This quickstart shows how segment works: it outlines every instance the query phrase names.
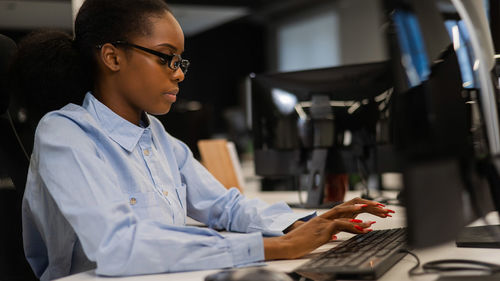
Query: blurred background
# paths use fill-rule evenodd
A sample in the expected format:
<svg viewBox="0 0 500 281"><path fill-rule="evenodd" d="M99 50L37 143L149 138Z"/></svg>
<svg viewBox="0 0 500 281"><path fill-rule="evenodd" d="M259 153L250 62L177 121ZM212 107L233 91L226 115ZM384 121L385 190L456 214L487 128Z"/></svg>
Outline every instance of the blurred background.
<svg viewBox="0 0 500 281"><path fill-rule="evenodd" d="M244 180L260 184L260 179L253 174L253 164L254 150L252 127L252 106L266 109L261 103L251 105L251 86L250 77L261 74L324 68L363 63L388 61L386 31L388 30L382 11L382 0L173 0L166 0L184 30L186 41L183 57L190 60L191 64L176 102L167 116L158 116L169 133L183 141L190 147L196 157L200 158L197 143L201 139L224 138L234 143L243 165L251 169ZM71 34L73 19L84 0L0 0L0 32L18 42L29 33L41 29L61 30ZM3 235L20 238L15 243L0 239L0 252L16 252L15 245L21 245L20 222L10 215L17 201L13 201L14 193L8 196L0 196L0 215L11 234L4 231ZM7 271L26 273L17 280L26 280L32 278L26 264L14 262L24 260L23 254L17 250L16 257L0 254L0 272ZM493 34L500 34L500 2L484 0L485 6L497 11L497 16L490 19ZM13 193L14 187L7 175L5 166L10 161L0 161L0 190ZM269 181L261 186L269 186L276 190L291 187L290 181L273 183ZM378 186L401 188L401 179L397 177L394 184L387 182ZM493 37L496 47L500 46L500 35ZM350 187L361 179L350 177ZM293 171L285 176L295 181ZM370 182L364 184L368 191ZM301 161L305 163L303 150ZM375 181L384 180L380 176ZM343 141L344 146L351 142ZM267 158L262 162L269 162Z"/></svg>
<svg viewBox="0 0 500 281"><path fill-rule="evenodd" d="M380 1L376 0L279 0L272 1L256 0L174 0L167 1L185 32L186 40L184 56L192 62L186 80L181 85L181 91L177 102L170 113L160 118L170 133L187 143L197 158L199 154L196 144L199 139L222 137L234 142L241 157L252 157L252 144L246 116L249 109L244 94L249 90L248 77L252 73L300 70L382 60L386 57L381 29ZM18 41L29 32L41 29L55 29L72 33L72 18L83 0L48 0L10 1L0 0L0 32Z"/></svg>
<svg viewBox="0 0 500 281"><path fill-rule="evenodd" d="M201 139L224 138L235 143L237 151L245 169L253 172L253 149L250 120L250 75L256 74L311 69L365 62L380 61L386 58L382 26L381 3L376 0L173 0L167 2L184 30L186 40L184 57L191 61L190 69L183 83L177 101L167 115L159 117L169 133L183 141L190 147L196 158L200 157L196 142ZM0 0L0 32L17 42L31 32L42 29L61 30L71 34L74 16L84 0ZM18 213L12 213L20 207L20 198L16 197L14 186L7 174L6 161L0 161L0 214L6 228L1 234L0 251L7 254L0 255L0 280L34 280L21 250L20 219ZM254 178L253 183L260 185L259 178Z"/></svg>

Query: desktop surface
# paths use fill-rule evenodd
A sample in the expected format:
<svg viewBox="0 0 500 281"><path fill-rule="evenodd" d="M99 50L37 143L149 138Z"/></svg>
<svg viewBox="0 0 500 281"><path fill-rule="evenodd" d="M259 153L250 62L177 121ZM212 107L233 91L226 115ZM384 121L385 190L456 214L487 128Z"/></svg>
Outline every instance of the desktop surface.
<svg viewBox="0 0 500 281"><path fill-rule="evenodd" d="M431 248L415 250L422 263L439 259L447 259L456 258L469 259L497 263L500 259L500 252L496 249L464 248L457 248L454 241ZM265 268L282 272L291 272L309 260L309 259L334 247L353 236L352 234L342 232L337 235L338 240L326 244L300 259L290 260L282 260L265 262ZM411 255L407 255L377 280L390 281L412 280L425 281L436 280L440 277L436 274L432 274L412 277L408 276L408 271L416 264L416 260ZM206 276L221 271L220 270L210 270L187 272L158 274L112 278L112 280L138 280L142 281L159 280L203 281ZM363 220L371 220L376 222L373 226L373 230L403 227L406 227L405 212L404 207L396 206L390 206L390 208L396 211L392 218L383 219L366 214L362 214L357 217ZM288 191L272 192L259 192L251 189L246 191L245 195L250 198L258 197L267 202L271 203L279 201L294 202L298 202L298 197L297 192ZM75 281L96 280L109 281L111 278L97 276L93 270L83 272L57 280L64 281ZM499 223L498 217L496 213L491 213L488 217L488 221L494 223ZM348 192L346 195L346 200L359 196L359 192ZM430 229L427 231L447 231L444 229ZM307 210L296 209L297 212L307 212ZM472 225L478 225L482 222L477 221ZM395 196L395 192L389 194Z"/></svg>

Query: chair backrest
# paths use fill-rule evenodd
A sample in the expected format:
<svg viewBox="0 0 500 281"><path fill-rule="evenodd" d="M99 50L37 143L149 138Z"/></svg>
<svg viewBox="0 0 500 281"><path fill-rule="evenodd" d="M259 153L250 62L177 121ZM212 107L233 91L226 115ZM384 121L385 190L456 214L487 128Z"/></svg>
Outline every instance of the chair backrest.
<svg viewBox="0 0 500 281"><path fill-rule="evenodd" d="M8 107L9 101L9 96L5 89L6 77L8 69L9 64L11 60L14 56L17 51L17 46L13 40L5 36L0 34L0 114L5 113Z"/></svg>
<svg viewBox="0 0 500 281"><path fill-rule="evenodd" d="M17 51L17 47L14 41L7 37L0 34L0 160L7 171L14 184L16 190L8 189L0 189L0 220L3 226L0 230L0 279L4 280L36 280L24 256L22 240L21 213L21 204L26 180L29 161L14 125L9 107L11 99L7 85L7 77L9 66Z"/></svg>
<svg viewBox="0 0 500 281"><path fill-rule="evenodd" d="M244 190L244 182L241 165L240 164L234 143L228 141L224 139L209 139L198 141L198 146L202 160L202 163L213 176L227 188L235 187L239 189L242 194Z"/></svg>
<svg viewBox="0 0 500 281"><path fill-rule="evenodd" d="M7 161L4 166L7 168L7 171L19 193L22 194L26 183L26 177L29 164L29 157L23 144L20 138L19 133L14 123L12 116L17 113L10 110L9 105L12 100L8 91L7 82L8 68L17 51L17 46L13 40L5 36L0 34L0 111L0 130L1 134L0 139L0 154L2 157L0 161Z"/></svg>

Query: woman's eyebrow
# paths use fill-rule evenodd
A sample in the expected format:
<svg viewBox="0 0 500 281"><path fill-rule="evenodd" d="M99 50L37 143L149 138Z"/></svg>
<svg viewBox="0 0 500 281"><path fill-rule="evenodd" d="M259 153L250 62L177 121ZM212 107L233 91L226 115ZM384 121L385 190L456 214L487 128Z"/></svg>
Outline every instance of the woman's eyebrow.
<svg viewBox="0 0 500 281"><path fill-rule="evenodd" d="M161 46L169 48L174 52L177 52L178 51L177 48L172 45L168 43L162 43L164 44L160 44L156 46Z"/></svg>

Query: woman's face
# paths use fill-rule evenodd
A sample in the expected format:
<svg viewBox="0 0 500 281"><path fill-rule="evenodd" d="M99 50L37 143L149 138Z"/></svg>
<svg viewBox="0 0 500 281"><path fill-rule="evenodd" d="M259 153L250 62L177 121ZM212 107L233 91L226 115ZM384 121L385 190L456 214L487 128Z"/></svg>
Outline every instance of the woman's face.
<svg viewBox="0 0 500 281"><path fill-rule="evenodd" d="M127 47L127 53L120 68L119 77L115 86L123 99L121 106L130 107L119 111L128 112L134 111L139 114L145 111L152 114L159 115L168 113L172 105L176 100L176 96L179 90L178 84L184 80L184 74L180 68L176 70L171 69L168 65L162 63L161 58L136 48ZM154 16L150 18L150 34L134 37L127 42L144 47L166 54L182 54L184 50L184 36L181 27L172 14L166 11L162 17Z"/></svg>

